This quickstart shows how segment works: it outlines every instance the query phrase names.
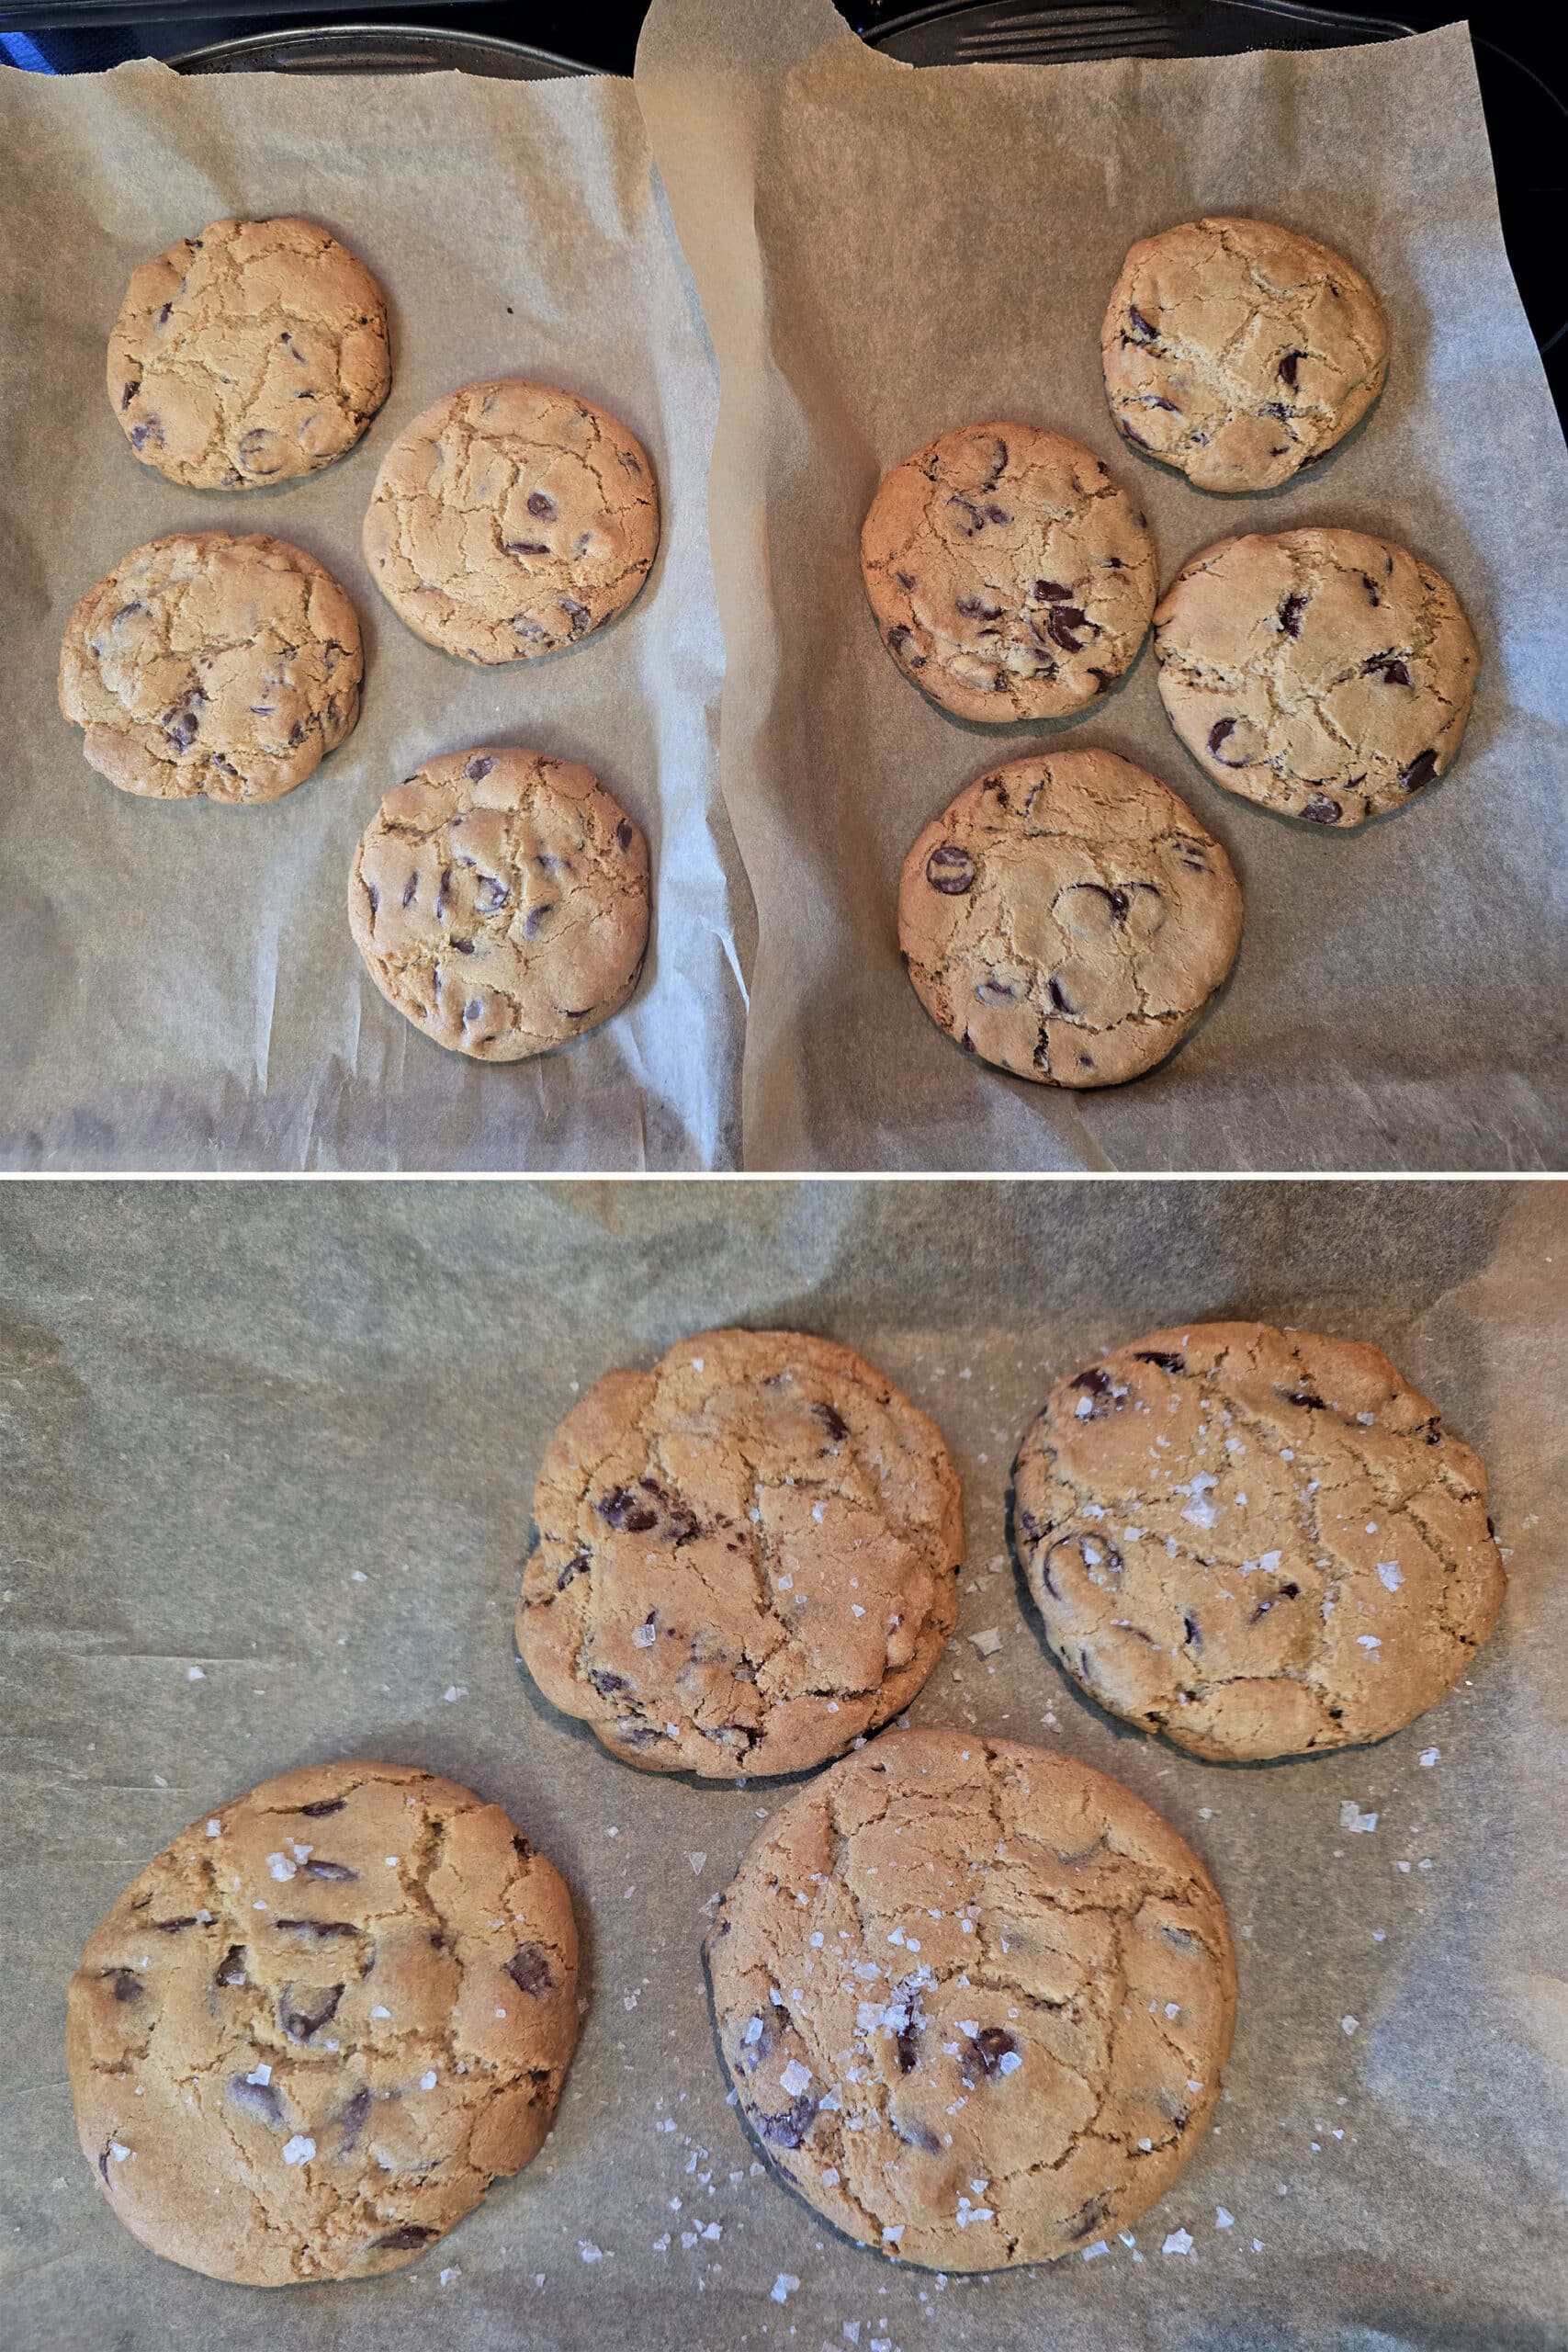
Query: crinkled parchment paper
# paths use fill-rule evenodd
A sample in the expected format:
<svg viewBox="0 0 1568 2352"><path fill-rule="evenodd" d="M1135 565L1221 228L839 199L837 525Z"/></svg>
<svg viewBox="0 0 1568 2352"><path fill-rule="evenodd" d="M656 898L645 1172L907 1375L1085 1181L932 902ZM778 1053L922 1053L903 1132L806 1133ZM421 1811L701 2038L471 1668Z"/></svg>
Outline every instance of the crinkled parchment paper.
<svg viewBox="0 0 1568 2352"><path fill-rule="evenodd" d="M919 1169L1533 1168L1563 1165L1564 774L1568 769L1568 458L1500 238L1487 140L1464 28L1344 51L1044 67L907 68L861 46L822 0L655 0L638 52L637 93L719 359L722 398L710 509L728 662L720 779L759 909L744 1091L747 1165ZM882 472L953 424L1012 418L1055 427L1088 444L1147 508L1167 582L1190 555L1224 536L1319 522L1396 537L1451 577L1483 641L1486 662L1462 758L1445 782L1389 820L1342 838L1273 819L1209 783L1163 719L1150 645L1125 683L1074 724L985 728L951 719L905 682L880 644L858 577L858 527ZM1226 844L1246 890L1246 936L1229 989L1199 1032L1160 1072L1122 1088L1067 1096L966 1059L921 1013L897 958L896 880L909 842L964 783L1030 747L1103 744L1152 768ZM1206 211L1256 213L1319 234L1365 268L1389 308L1393 352L1387 391L1359 433L1295 485L1260 498L1205 496L1121 442L1105 405L1098 340L1109 294L1132 241Z"/></svg>
<svg viewBox="0 0 1568 2352"><path fill-rule="evenodd" d="M1567 2122L1563 1490L1568 1207L1560 1186L1265 1185L12 1188L0 1198L0 1624L4 1660L0 1892L5 2341L17 2352L1547 2352L1562 2343L1568 2255L1559 2199ZM536 1698L513 1660L512 1615L538 1457L558 1418L597 1375L724 1319L816 1329L863 1349L941 1423L963 1480L969 1543L959 1633L911 1716L1040 1742L1112 1770L1168 1815L1205 1858L1229 1906L1240 1956L1239 2027L1216 2125L1166 2199L1095 2258L968 2281L901 2267L838 2238L761 2164L728 2096L708 2017L699 1940L741 1851L787 1787L671 1781L627 1769ZM379 2281L265 2292L222 2286L159 2261L120 2228L75 2143L62 2058L65 1985L85 1936L141 1863L203 1810L286 1766L357 1753L431 1764L502 1803L566 1874L584 1932L586 2019L551 2143L415 2267ZM1157 1324L1252 1313L1378 1341L1487 1460L1511 1588L1498 1632L1464 1682L1418 1723L1375 1747L1258 1768L1209 1766L1110 1721L1065 1681L1039 1641L1003 1549L1007 1467L1052 1378Z"/></svg>
<svg viewBox="0 0 1568 2352"><path fill-rule="evenodd" d="M146 62L89 78L0 74L6 231L0 247L0 558L7 620L2 658L9 741L0 797L0 1164L26 1168L701 1168L735 1161L750 899L716 792L715 742L723 662L709 566L705 499L716 387L711 350L646 144L631 84L604 77L525 85L451 74L366 80L247 74L186 79ZM378 997L349 936L344 902L351 850L384 791L433 754L499 740L586 762L649 834L655 888L650 962L631 1006L569 1050L523 1065L484 1068L437 1048ZM171 531L214 526L269 533L303 545L340 579L359 609L367 645L363 718L349 742L284 801L247 809L133 800L91 772L53 697L60 641L74 601L132 547ZM665 529L655 571L628 614L582 645L540 662L478 671L420 642L380 599L359 553L360 522L390 440L435 397L463 382L509 373L559 382L612 409L649 447L660 478ZM304 214L338 233L381 278L392 311L394 389L350 458L305 481L238 495L181 490L137 463L113 417L104 382L107 341L132 268L220 215Z"/></svg>

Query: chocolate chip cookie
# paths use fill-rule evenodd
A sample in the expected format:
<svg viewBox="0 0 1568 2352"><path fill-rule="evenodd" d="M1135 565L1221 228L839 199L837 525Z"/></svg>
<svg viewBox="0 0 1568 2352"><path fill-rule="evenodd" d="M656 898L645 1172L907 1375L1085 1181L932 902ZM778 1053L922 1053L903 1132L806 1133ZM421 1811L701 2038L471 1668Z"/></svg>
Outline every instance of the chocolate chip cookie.
<svg viewBox="0 0 1568 2352"><path fill-rule="evenodd" d="M618 420L574 393L514 379L468 385L434 403L398 437L382 463L364 526L363 552L380 589L400 618L426 642L472 663L495 664L533 658L577 642L621 612L636 597L655 559L660 529L658 492L648 454Z"/></svg>
<svg viewBox="0 0 1568 2352"><path fill-rule="evenodd" d="M66 718L85 728L87 762L123 791L160 798L197 797L240 805L276 799L300 785L356 724L363 662L358 618L344 589L310 555L281 539L214 531L170 536L130 552L76 605L64 636L59 676L59 705Z"/></svg>
<svg viewBox="0 0 1568 2352"><path fill-rule="evenodd" d="M263 2287L367 2276L410 2264L543 2143L577 2038L577 1935L565 1885L502 1811L452 1782L411 1767L355 1761L291 1770L197 1820L140 1873L89 1939L68 1994L67 2059L81 2144L121 2222L152 2251L214 2278Z"/></svg>
<svg viewBox="0 0 1568 2352"><path fill-rule="evenodd" d="M1158 1063L1192 1027L1230 971L1241 934L1242 897L1225 853L1178 798L1145 771L1104 750L1020 758L981 776L919 834L904 864L899 896L899 940L911 983L931 1018L966 1050L1021 1077L1064 1087L1120 1084Z"/></svg>
<svg viewBox="0 0 1568 2352"><path fill-rule="evenodd" d="M107 388L119 423L139 459L171 481L193 488L248 489L313 472L352 449L388 395L390 380L387 314L383 291L366 266L324 230L295 218L254 221L224 219L135 271L109 343Z"/></svg>
<svg viewBox="0 0 1568 2352"><path fill-rule="evenodd" d="M622 1369L604 1375L560 1425L543 1460L534 1498L539 1542L525 1571L515 1623L519 1654L547 1700L590 1726L612 1753L644 1770L725 1777L792 1773L818 1764L898 1713L924 1684L956 1622L964 1542L960 1489L940 1431L870 1364L845 1347L796 1332L706 1331L671 1350L648 1374Z"/></svg>
<svg viewBox="0 0 1568 2352"><path fill-rule="evenodd" d="M706 1944L720 2044L744 2113L770 2161L816 2210L855 2241L943 2271L990 2269L1051 2260L1114 2235L1161 2197L1204 2137L1232 2038L1236 1979L1224 1907L1200 1860L1166 1822L1120 1783L1066 1757L954 1731L891 1732L813 1780L778 1810L744 1857Z"/></svg>
<svg viewBox="0 0 1568 2352"><path fill-rule="evenodd" d="M1206 1758L1249 1761L1383 1738L1434 1704L1461 1675L1494 1628L1505 1579L1486 1510L1487 1476L1476 1454L1445 1430L1438 1410L1372 1346L1252 1324L1214 1324L1156 1331L1060 1383L1024 1441L1015 1465L1014 1539L1053 1651L1068 1675L1108 1710Z"/></svg>
<svg viewBox="0 0 1568 2352"><path fill-rule="evenodd" d="M1156 558L1147 522L1091 452L1057 433L1009 422L950 431L895 468L883 481L865 519L862 536L862 576L885 643L903 673L946 709L964 718L996 724L1072 714L1102 692L1136 659L1157 596Z"/></svg>
<svg viewBox="0 0 1568 2352"><path fill-rule="evenodd" d="M352 934L381 994L438 1043L484 1060L510 1061L544 1053L610 1018L629 998L641 973L649 932L649 856L645 836L586 768L530 751L498 746L439 757L388 793L354 855L348 899Z"/></svg>
<svg viewBox="0 0 1568 2352"><path fill-rule="evenodd" d="M1311 237L1258 220L1209 218L1174 227L1133 245L1111 297L1102 333L1104 376L1112 413L1123 435L1138 448L1184 473L1195 488L1223 492L1257 492L1282 483L1344 438L1376 399L1387 375L1389 335L1385 316L1367 279L1343 257Z"/></svg>
<svg viewBox="0 0 1568 2352"><path fill-rule="evenodd" d="M1348 529L1308 529L1224 540L1201 551L1178 575L1155 615L1160 695L1178 735L1214 782L1280 814L1319 825L1348 827L1401 807L1451 765L1462 740L1481 656L1453 588L1440 573L1398 546Z"/></svg>

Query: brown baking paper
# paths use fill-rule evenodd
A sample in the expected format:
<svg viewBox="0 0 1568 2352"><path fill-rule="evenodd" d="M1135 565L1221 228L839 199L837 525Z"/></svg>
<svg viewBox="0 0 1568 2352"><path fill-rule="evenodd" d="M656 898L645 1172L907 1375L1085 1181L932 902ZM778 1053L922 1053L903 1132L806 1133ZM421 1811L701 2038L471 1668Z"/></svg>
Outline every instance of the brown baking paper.
<svg viewBox="0 0 1568 2352"><path fill-rule="evenodd" d="M14 2352L1549 2352L1562 2342L1568 2251L1558 2199L1568 2104L1564 1483L1568 1202L1557 1185L739 1185L25 1188L0 1195L0 1511L5 1804L0 1813L0 2046L6 2052L0 2291ZM699 1943L740 1854L794 1783L711 1784L637 1773L537 1699L514 1662L511 1625L536 1466L554 1423L599 1374L726 1320L815 1329L862 1349L942 1425L963 1482L968 1540L959 1630L911 1719L1039 1742L1112 1771L1164 1813L1202 1854L1228 1905L1240 1958L1238 2031L1215 2124L1167 2198L1106 2250L1036 2270L945 2280L839 2239L762 2162L732 2105L712 2033ZM355 1754L427 1764L500 1801L567 1876L584 1938L586 2018L551 2143L414 2267L378 2281L270 2291L225 2287L160 2261L122 2230L75 2143L62 2056L65 1987L85 1938L131 1877L185 1823L274 1771ZM1012 1453L1054 1378L1157 1325L1252 1314L1379 1342L1486 1459L1511 1587L1497 1633L1460 1687L1418 1722L1377 1747L1258 1768L1208 1765L1111 1721L1066 1681L1041 1644L1005 1551L1004 1500Z"/></svg>
<svg viewBox="0 0 1568 2352"><path fill-rule="evenodd" d="M1563 777L1568 762L1564 445L1501 243L1486 133L1464 28L1344 51L1040 67L908 68L862 47L824 0L654 0L637 56L637 94L719 357L722 393L710 510L728 661L720 776L760 916L743 1091L747 1164L824 1168L1525 1168L1562 1165ZM956 722L922 698L883 650L858 578L858 528L882 472L949 426L1012 418L1061 429L1099 453L1152 518L1166 582L1193 552L1232 533L1332 523L1395 537L1451 577L1482 639L1486 662L1462 758L1448 780L1394 818L1341 839L1272 818L1213 786L1178 742L1158 705L1152 645L1122 685L1075 724L990 728ZM1230 988L1197 1035L1157 1073L1117 1090L1066 1095L971 1062L924 1017L898 964L895 894L901 860L920 828L987 766L1044 745L1103 744L1152 768L1225 842L1246 891L1246 935ZM1388 306L1393 338L1388 390L1361 431L1296 485L1259 498L1205 496L1120 441L1100 378L1100 326L1124 254L1135 238L1209 211L1254 213L1314 232L1363 266Z"/></svg>
<svg viewBox="0 0 1568 2352"><path fill-rule="evenodd" d="M707 550L705 490L716 386L710 348L648 153L631 84L600 77L526 85L468 77L180 76L147 62L96 77L0 74L7 229L0 251L0 516L7 621L4 655L8 743L0 819L0 1165L55 1168L701 1168L734 1161L750 901L716 793L714 750L722 663ZM648 973L628 1009L565 1052L520 1065L483 1067L440 1050L379 999L349 937L344 903L352 848L385 790L433 754L497 741L585 762L649 834L655 907ZM252 809L133 800L91 772L53 697L60 641L74 601L132 547L171 531L217 526L297 540L337 575L359 609L367 646L363 718L348 742L284 801ZM609 407L645 443L660 479L664 539L651 579L621 621L557 657L486 672L419 641L381 600L360 557L360 523L390 440L434 398L464 382L510 373L562 383ZM333 229L386 286L393 329L394 390L355 453L314 478L243 495L180 490L137 463L112 414L104 381L107 340L133 267L219 215L300 213Z"/></svg>

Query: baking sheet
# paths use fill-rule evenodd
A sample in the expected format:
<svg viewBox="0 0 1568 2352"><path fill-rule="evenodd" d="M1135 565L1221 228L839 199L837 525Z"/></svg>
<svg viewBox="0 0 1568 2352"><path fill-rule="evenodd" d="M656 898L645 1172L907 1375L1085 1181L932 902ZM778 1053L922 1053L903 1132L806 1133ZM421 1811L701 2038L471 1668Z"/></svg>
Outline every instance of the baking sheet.
<svg viewBox="0 0 1568 2352"><path fill-rule="evenodd" d="M5 2048L0 2292L16 2352L1547 2352L1562 2343L1568 2264L1560 2194L1568 2100L1564 1647L1568 1624L1560 1502L1568 1471L1562 1386L1568 1203L1560 1185L493 1186L10 1187L0 1197L4 1801L0 1814L0 2048ZM558 1416L595 1375L725 1318L818 1329L863 1349L941 1423L964 1482L969 1544L960 1629L912 1718L1040 1741L1112 1770L1164 1812L1205 1858L1230 1908L1240 1958L1240 2021L1217 2125L1167 2199L1102 2256L968 2281L901 2267L837 2238L759 2160L728 2097L708 2018L698 1941L739 1855L786 1785L707 1785L634 1772L533 1697L513 1659L511 1621L537 1458ZM63 1990L85 1937L141 1863L204 1808L287 1766L357 1753L432 1765L502 1803L566 1874L584 1933L587 2018L551 2143L414 2268L378 2281L268 2292L224 2287L157 2260L122 2231L75 2143L62 2068ZM1030 1625L1002 1546L1007 1465L1051 1380L1104 1347L1174 1319L1256 1314L1377 1340L1485 1456L1512 1583L1498 1633L1461 1688L1378 1747L1260 1768L1209 1766L1111 1723L1063 1679Z"/></svg>
<svg viewBox="0 0 1568 2352"><path fill-rule="evenodd" d="M748 1165L808 1168L1527 1169L1564 1164L1563 1020L1568 458L1501 241L1485 129L1465 28L1341 51L1069 65L912 69L865 50L821 0L654 0L637 56L637 88L720 361L722 392L712 495L715 562L728 655L721 780L760 911L743 1094ZM880 644L858 578L858 527L882 472L953 424L1014 418L1060 428L1100 454L1151 515L1166 582L1193 552L1229 534L1325 522L1397 537L1453 579L1486 658L1462 760L1446 781L1393 819L1342 838L1274 820L1213 786L1175 739L1158 704L1152 646L1122 686L1072 726L977 728L942 714L902 678ZM923 1016L898 964L895 897L900 863L919 828L986 767L1044 742L1102 744L1152 767L1225 842L1245 888L1247 932L1230 989L1199 1032L1160 1072L1123 1088L1067 1096L966 1060ZM1100 371L1100 325L1126 248L1138 237L1207 211L1254 213L1314 232L1365 266L1393 327L1389 388L1363 429L1296 486L1259 498L1205 496L1124 445L1110 421Z"/></svg>
<svg viewBox="0 0 1568 2352"><path fill-rule="evenodd" d="M0 244L0 565L7 618L3 664L9 733L0 817L0 1165L27 1168L703 1168L734 1161L750 901L716 791L714 744L723 664L706 546L705 486L716 386L710 346L649 156L630 83L600 77L525 85L449 74L372 79L259 74L184 77L145 62L96 77L0 73L6 233ZM500 740L585 762L649 834L656 892L648 973L628 1009L567 1051L521 1065L484 1068L436 1048L379 1000L349 938L344 903L351 850L386 789L434 753ZM53 697L60 641L73 603L126 551L165 532L213 526L294 539L322 560L354 597L367 638L364 715L346 745L284 801L245 810L129 798L90 770ZM440 654L403 628L372 585L358 543L373 480L391 439L438 395L464 382L510 373L560 382L611 408L650 449L663 494L662 550L643 593L621 621L556 658L483 672ZM107 340L133 266L219 215L299 213L331 227L377 272L391 304L394 390L351 457L307 481L238 495L180 490L136 463L111 413L103 380Z"/></svg>

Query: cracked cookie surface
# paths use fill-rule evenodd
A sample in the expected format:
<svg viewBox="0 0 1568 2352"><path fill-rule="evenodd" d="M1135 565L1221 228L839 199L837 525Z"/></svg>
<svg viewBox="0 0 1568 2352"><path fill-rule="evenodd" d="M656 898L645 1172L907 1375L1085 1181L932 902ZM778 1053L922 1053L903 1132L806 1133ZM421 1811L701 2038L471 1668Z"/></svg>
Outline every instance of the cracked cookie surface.
<svg viewBox="0 0 1568 2352"><path fill-rule="evenodd" d="M351 931L377 986L389 1001L437 1043L480 1059L508 1062L546 1052L604 1022L627 1001L640 978L649 931L649 857L645 837L588 769L530 751L497 746L440 757L389 792L356 849L347 892Z"/></svg>
<svg viewBox="0 0 1568 2352"><path fill-rule="evenodd" d="M412 2263L478 2202L494 2179L524 2166L543 2143L577 2038L577 1936L566 1887L502 1810L452 1782L411 1767L346 1761L299 1770L269 1781L193 1824L133 1881L89 1939L68 1994L67 2057L80 2142L120 2221L151 2250L211 2277L264 2287L371 2275Z"/></svg>
<svg viewBox="0 0 1568 2352"><path fill-rule="evenodd" d="M793 1794L748 1849L706 1943L720 2045L744 2114L773 2165L829 2220L853 2239L931 2267L974 2271L1055 2259L1126 2227L1162 2194L1202 2141L1232 2039L1236 1978L1224 1908L1200 1860L1168 1825L1122 1785L1062 1755L953 1731L891 1731Z"/></svg>
<svg viewBox="0 0 1568 2352"><path fill-rule="evenodd" d="M1461 744L1481 657L1470 625L1448 580L1397 545L1346 529L1308 529L1220 541L1191 560L1178 575L1155 614L1159 690L1170 724L1213 781L1282 815L1320 825L1348 827L1401 807L1450 766Z"/></svg>
<svg viewBox="0 0 1568 2352"><path fill-rule="evenodd" d="M1070 1677L1106 1709L1206 1758L1244 1761L1379 1740L1410 1722L1451 1688L1492 1631L1504 1593L1504 1574L1486 1510L1487 1476L1476 1454L1444 1430L1438 1410L1372 1346L1255 1324L1211 1324L1155 1332L1059 1384L1022 1443L1014 1470L1014 1540L1054 1653Z"/></svg>
<svg viewBox="0 0 1568 2352"><path fill-rule="evenodd" d="M579 641L623 610L638 593L658 552L660 523L657 486L648 454L617 419L574 394L531 381L508 379L469 384L434 402L400 435L383 460L363 527L363 551L378 584L400 617L426 642L472 663L495 664L533 658Z"/></svg>
<svg viewBox="0 0 1568 2352"><path fill-rule="evenodd" d="M896 1715L924 1684L956 1622L964 1541L960 1489L939 1430L866 1362L847 1348L797 1332L704 1332L671 1350L650 1372L607 1373L563 1421L544 1457L534 1497L538 1544L525 1568L515 1620L519 1654L546 1698L584 1721L611 1751L639 1769L728 1777L799 1772Z"/></svg>
<svg viewBox="0 0 1568 2352"><path fill-rule="evenodd" d="M1184 473L1195 488L1222 492L1254 492L1278 486L1338 442L1358 422L1382 389L1388 363L1388 326L1377 298L1362 275L1339 254L1308 236L1267 222L1235 218L1208 218L1171 228L1132 246L1111 299L1102 334L1104 378L1111 412L1122 435L1143 451Z"/></svg>
<svg viewBox="0 0 1568 2352"><path fill-rule="evenodd" d="M363 661L358 617L343 588L311 556L281 539L217 531L170 536L132 551L78 602L66 629L58 678L62 714L85 729L88 763L124 791L158 798L197 797L238 804L273 800L296 788L352 730L358 717Z"/></svg>
<svg viewBox="0 0 1568 2352"><path fill-rule="evenodd" d="M353 448L387 397L390 380L386 300L368 268L326 232L305 220L286 218L258 221L221 219L134 272L108 347L107 388L118 422L139 459L171 481L193 488L246 489L310 474Z"/></svg>
<svg viewBox="0 0 1568 2352"><path fill-rule="evenodd" d="M1071 714L1102 693L1136 659L1158 596L1156 550L1145 519L1090 451L1059 434L1013 422L952 430L892 469L876 492L862 532L862 575L884 642L904 674L960 718L998 725Z"/></svg>
<svg viewBox="0 0 1568 2352"><path fill-rule="evenodd" d="M931 1018L967 1050L1019 1077L1069 1087L1111 1085L1135 1077L1163 1058L1190 1029L1230 970L1241 937L1242 897L1225 853L1175 795L1136 765L1104 750L1086 750L1014 760L976 780L916 840L903 865L899 901L899 941L912 986Z"/></svg>

